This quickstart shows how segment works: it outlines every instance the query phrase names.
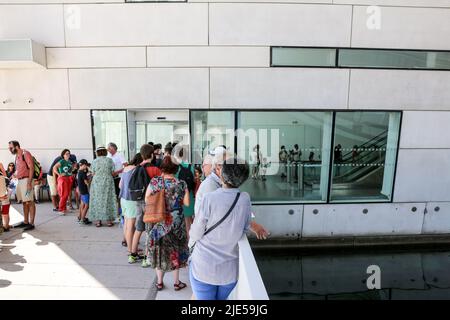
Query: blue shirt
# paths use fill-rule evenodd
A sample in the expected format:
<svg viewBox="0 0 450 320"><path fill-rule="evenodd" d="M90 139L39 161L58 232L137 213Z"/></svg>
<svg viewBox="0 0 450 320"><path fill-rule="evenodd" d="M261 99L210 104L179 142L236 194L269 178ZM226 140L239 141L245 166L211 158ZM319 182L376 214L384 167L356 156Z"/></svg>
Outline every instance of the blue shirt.
<svg viewBox="0 0 450 320"><path fill-rule="evenodd" d="M244 233L249 230L251 218L251 204L250 197L247 192L242 192L239 199L230 215L216 228L205 236L204 235L205 230L209 228L219 221L227 212L233 203L239 189L235 188L231 189L220 188L213 192L204 194L200 206L190 230L190 242L191 246L195 241L195 248L190 259L191 268L194 278L202 282L215 285L223 285L230 284L237 281L239 266L239 259L238 242Z"/></svg>

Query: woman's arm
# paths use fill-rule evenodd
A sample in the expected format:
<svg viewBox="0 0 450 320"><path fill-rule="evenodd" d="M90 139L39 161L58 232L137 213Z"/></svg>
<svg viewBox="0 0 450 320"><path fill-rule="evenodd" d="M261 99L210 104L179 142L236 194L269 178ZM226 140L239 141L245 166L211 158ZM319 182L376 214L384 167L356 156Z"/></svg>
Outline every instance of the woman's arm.
<svg viewBox="0 0 450 320"><path fill-rule="evenodd" d="M207 195L205 195L202 199L200 203L198 212L195 213L195 218L193 223L191 226L189 234L189 245L191 246L195 241L199 240L203 237L210 215L209 205Z"/></svg>
<svg viewBox="0 0 450 320"><path fill-rule="evenodd" d="M60 177L59 176L58 170L61 165L62 164L58 162L53 168L53 176L56 178Z"/></svg>
<svg viewBox="0 0 450 320"><path fill-rule="evenodd" d="M183 205L187 207L190 206L190 194L188 189L186 187L184 196L183 201Z"/></svg>
<svg viewBox="0 0 450 320"><path fill-rule="evenodd" d="M2 163L0 163L0 170L3 176L7 177L7 174L4 168Z"/></svg>

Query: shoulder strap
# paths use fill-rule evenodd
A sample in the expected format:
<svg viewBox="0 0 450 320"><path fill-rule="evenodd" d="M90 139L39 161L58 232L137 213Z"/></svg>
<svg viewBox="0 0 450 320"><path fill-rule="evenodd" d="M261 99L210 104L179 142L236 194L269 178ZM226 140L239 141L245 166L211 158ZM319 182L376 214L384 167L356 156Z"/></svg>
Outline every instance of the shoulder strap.
<svg viewBox="0 0 450 320"><path fill-rule="evenodd" d="M230 214L234 208L236 204L237 203L240 196L240 192L238 192L233 203L228 211L220 221L219 221L211 227L205 231L204 236L206 235L220 225Z"/></svg>

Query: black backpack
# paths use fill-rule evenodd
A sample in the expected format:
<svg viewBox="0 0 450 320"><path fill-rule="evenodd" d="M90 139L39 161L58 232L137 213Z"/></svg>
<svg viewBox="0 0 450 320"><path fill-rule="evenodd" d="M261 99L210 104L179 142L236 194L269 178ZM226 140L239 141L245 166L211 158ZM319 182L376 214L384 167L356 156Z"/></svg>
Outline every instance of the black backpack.
<svg viewBox="0 0 450 320"><path fill-rule="evenodd" d="M195 189L195 185L194 176L191 170L191 165L189 164L187 168L186 168L181 165L180 166L179 165L180 169L178 176L178 179L186 182L189 191L194 191Z"/></svg>
<svg viewBox="0 0 450 320"><path fill-rule="evenodd" d="M150 182L150 178L147 173L146 169L146 165L142 166L138 166L134 169L131 177L129 183L129 188L130 196L132 201L143 201L145 197L146 189Z"/></svg>

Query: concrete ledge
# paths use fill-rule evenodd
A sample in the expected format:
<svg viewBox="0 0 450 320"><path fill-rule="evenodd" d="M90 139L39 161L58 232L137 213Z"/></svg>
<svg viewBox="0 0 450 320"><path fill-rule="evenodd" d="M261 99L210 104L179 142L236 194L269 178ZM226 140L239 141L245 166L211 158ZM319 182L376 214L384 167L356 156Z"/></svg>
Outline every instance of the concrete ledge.
<svg viewBox="0 0 450 320"><path fill-rule="evenodd" d="M318 250L349 249L375 249L402 248L406 249L411 247L424 249L429 248L437 249L446 247L450 248L450 234L437 234L433 235L409 235L387 236L344 237L324 237L304 238L297 240L273 239L261 241L260 240L250 239L251 246L254 251L278 250L282 251L289 250L301 250L299 251Z"/></svg>

